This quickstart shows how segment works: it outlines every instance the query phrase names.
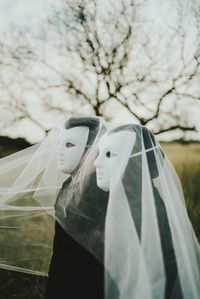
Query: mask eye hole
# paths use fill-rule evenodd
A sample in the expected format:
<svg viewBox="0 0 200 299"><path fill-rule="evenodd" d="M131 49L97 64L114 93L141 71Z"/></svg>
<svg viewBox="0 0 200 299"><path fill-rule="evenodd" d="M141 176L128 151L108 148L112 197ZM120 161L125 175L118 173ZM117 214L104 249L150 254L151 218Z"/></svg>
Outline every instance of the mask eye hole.
<svg viewBox="0 0 200 299"><path fill-rule="evenodd" d="M109 158L111 157L111 152L109 151L106 152L106 157Z"/></svg>
<svg viewBox="0 0 200 299"><path fill-rule="evenodd" d="M108 158L115 157L116 155L116 154L110 151L107 151L106 154L107 159Z"/></svg>
<svg viewBox="0 0 200 299"><path fill-rule="evenodd" d="M70 148L75 147L75 144L71 143L72 142L67 142L66 144L66 148Z"/></svg>

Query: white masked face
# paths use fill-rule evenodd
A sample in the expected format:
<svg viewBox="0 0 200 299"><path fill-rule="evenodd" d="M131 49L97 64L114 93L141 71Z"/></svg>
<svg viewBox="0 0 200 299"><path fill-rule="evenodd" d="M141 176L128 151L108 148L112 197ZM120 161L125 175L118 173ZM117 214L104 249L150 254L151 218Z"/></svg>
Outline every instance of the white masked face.
<svg viewBox="0 0 200 299"><path fill-rule="evenodd" d="M79 126L68 129L64 129L66 128L61 129L59 136L58 157L58 168L63 172L67 174L71 174L77 166L80 161L85 149L85 147L87 143L89 132L89 128L85 126Z"/></svg>
<svg viewBox="0 0 200 299"><path fill-rule="evenodd" d="M116 133L103 135L99 143L99 154L95 162L96 171L97 179L97 183L98 187L105 191L109 191L111 184L116 182L117 179L121 177L126 166L128 160L131 154L132 149L136 139L136 134L132 132L128 131L122 131Z"/></svg>

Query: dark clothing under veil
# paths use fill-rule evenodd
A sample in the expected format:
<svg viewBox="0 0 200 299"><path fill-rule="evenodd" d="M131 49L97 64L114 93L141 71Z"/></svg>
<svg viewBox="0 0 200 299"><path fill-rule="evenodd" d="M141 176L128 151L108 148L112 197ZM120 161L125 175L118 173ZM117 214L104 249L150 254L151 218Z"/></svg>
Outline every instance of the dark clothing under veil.
<svg viewBox="0 0 200 299"><path fill-rule="evenodd" d="M96 184L96 176L93 172L84 182L84 188L79 194L79 189L72 183L72 190L70 186L71 179L68 179L63 185L58 195L55 208L57 220L62 219L60 223L56 221L53 253L46 290L46 295L45 299L60 298L84 298L103 299L105 290L104 281L105 269L103 265L104 260L105 238L105 223L109 193L103 191L98 188ZM150 151L146 154L149 171L151 188L153 195L161 247L163 257L165 277L165 282L164 299L183 299L178 270L177 261L173 244L172 235L165 203L156 186L154 181L159 175L154 151ZM130 158L123 174L122 181L139 241L141 243L142 227L142 188L145 188L142 184L142 160L141 155L137 155L133 158ZM121 286L117 284L117 280L111 276L108 269L106 273L109 284L109 290L108 299L114 299L123 298L119 292ZM155 145L154 136L143 126L143 134L144 146L147 150ZM131 154L141 152L141 135L136 130L141 130L141 126L134 125L132 128L136 133L136 142ZM112 248L111 257L116 252L119 248ZM126 126L120 127L115 131L126 129ZM159 160L164 161L165 157L164 153L160 153L164 156ZM65 201L69 198L70 200L66 206ZM113 199L117 199L118 194L115 194ZM148 194L145 201L148 205ZM123 256L124 262L127 256ZM76 204L73 203L79 198ZM154 242L153 237L150 242ZM151 227L148 227L150 233Z"/></svg>
<svg viewBox="0 0 200 299"><path fill-rule="evenodd" d="M162 198L158 190L154 185L153 181L159 174L156 164L156 160L155 156L154 151L150 151L146 153L150 176L151 174L151 179L152 189L154 194L154 198L159 230L164 263L165 272L166 276L165 293L165 299L183 299L179 278L177 267L177 265L172 239L169 223L166 208ZM127 164L123 178L123 182L124 186L133 186L130 190L125 187L125 191L129 200L130 208L137 232L139 238L141 241L142 213L142 209L141 196L137 196L142 194L142 169L141 165L142 161L141 154L129 160L129 164ZM147 150L153 146L155 146L155 140L153 134L148 130L144 127L142 127L143 133L144 146L146 150ZM139 134L137 134L137 125L135 125L134 129L136 133L136 142L132 154L136 153L141 151L141 140L138 138ZM166 157L162 151L163 159ZM141 127L138 127L139 131ZM132 173L135 172L135 175ZM125 126L122 128L126 128ZM149 230L151 229L149 226Z"/></svg>
<svg viewBox="0 0 200 299"><path fill-rule="evenodd" d="M49 274L46 287L45 299L62 298L73 298L102 299L104 296L104 279L103 250L104 226L108 194L103 191L96 186L96 177L94 172L90 179L90 183L87 188L85 188L79 206L81 214L74 210L74 206L69 204L64 212L62 203L68 195L69 186L71 182L71 178L65 181L58 195L55 206L56 216L55 233L52 258L49 270ZM82 245L88 246L84 242L84 236L90 236L87 240L91 249L95 246L94 250L99 252L101 261L100 261ZM95 197L100 199L99 206L101 208L98 213L93 208L92 201ZM79 236L77 236L77 227L79 231ZM59 224L59 219L63 220ZM72 196L76 197L76 193ZM74 201L72 197L70 201ZM95 231L97 235L93 235ZM94 245L91 244L93 241Z"/></svg>
<svg viewBox="0 0 200 299"><path fill-rule="evenodd" d="M104 291L104 269L102 264L91 254L66 233L56 220L55 230L55 234L51 264L49 270L49 276L47 281L45 299L56 299L77 298L75 299L84 298L91 298L102 299Z"/></svg>
<svg viewBox="0 0 200 299"><path fill-rule="evenodd" d="M72 298L77 299L81 298L94 299L102 299L104 292L103 246L105 217L108 198L108 194L99 189L96 184L96 175L93 168L93 172L88 175L84 176L84 181L72 182L71 176L64 182L57 197L55 205L55 216L56 220L55 227L55 233L53 247L53 251L46 288L45 299L59 299ZM79 164L73 173L73 177L77 180L76 176L85 160L89 149L92 145L97 135L101 135L105 131L105 127L100 118L90 117L71 117L65 124L65 129L69 129L76 126L85 126L89 127L89 134L85 151ZM90 158L87 166L94 168L93 162ZM93 208L94 204L94 199L96 204L95 209ZM81 189L80 183L84 183Z"/></svg>
<svg viewBox="0 0 200 299"><path fill-rule="evenodd" d="M160 234L162 250L163 252L164 263L166 275L166 276L165 299L183 299L180 283L178 274L177 265L175 254L173 246L171 233L168 220L167 215L166 209L163 201L157 189L157 188L154 187L154 194L156 210L157 215L158 219L158 225Z"/></svg>

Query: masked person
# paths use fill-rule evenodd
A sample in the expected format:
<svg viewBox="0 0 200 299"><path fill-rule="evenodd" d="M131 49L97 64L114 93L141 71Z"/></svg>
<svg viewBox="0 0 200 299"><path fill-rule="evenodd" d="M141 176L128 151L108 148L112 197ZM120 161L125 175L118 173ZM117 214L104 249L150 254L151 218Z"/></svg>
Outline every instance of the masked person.
<svg viewBox="0 0 200 299"><path fill-rule="evenodd" d="M104 265L106 270L105 283L105 299L111 299L119 298L128 299L148 298L153 299L198 299L200 295L200 270L198 262L200 255L199 245L187 214L181 187L177 174L152 133L146 128L140 125L128 124L109 129L99 141L99 154L95 162L97 179L97 185L103 190L109 192L109 197L105 221L105 254ZM119 291L115 295L116 286Z"/></svg>
<svg viewBox="0 0 200 299"><path fill-rule="evenodd" d="M56 298L96 298L94 299L103 298L104 294L104 278L103 255L103 248L105 215L107 206L108 194L96 186L96 177L94 165L98 140L105 130L105 126L100 118L94 117L70 117L62 128L58 137L59 142L58 151L58 166L61 171L69 176L63 185L57 197L55 205L55 215L56 219L53 251L46 288L45 299Z"/></svg>
<svg viewBox="0 0 200 299"><path fill-rule="evenodd" d="M104 290L104 271L103 267L104 251L104 228L108 194L97 187L94 161L97 155L97 147L99 138L106 130L105 122L99 117L71 117L63 124L51 130L43 141L26 149L4 158L0 159L0 226L1 230L0 239L0 267L6 269L38 275L49 275L45 297L50 298L83 298L102 298ZM56 218L56 230L54 235L55 220ZM53 241L53 255L51 259Z"/></svg>

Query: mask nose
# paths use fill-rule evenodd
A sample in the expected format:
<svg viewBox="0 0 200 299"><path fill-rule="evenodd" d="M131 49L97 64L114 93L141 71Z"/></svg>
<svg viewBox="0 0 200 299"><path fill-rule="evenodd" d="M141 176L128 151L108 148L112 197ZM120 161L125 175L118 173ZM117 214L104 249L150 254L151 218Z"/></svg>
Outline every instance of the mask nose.
<svg viewBox="0 0 200 299"><path fill-rule="evenodd" d="M58 159L64 159L64 151L62 147L63 146L58 146L57 151L57 155Z"/></svg>
<svg viewBox="0 0 200 299"><path fill-rule="evenodd" d="M100 166L100 154L99 154L94 162L94 166L97 168L101 167Z"/></svg>

